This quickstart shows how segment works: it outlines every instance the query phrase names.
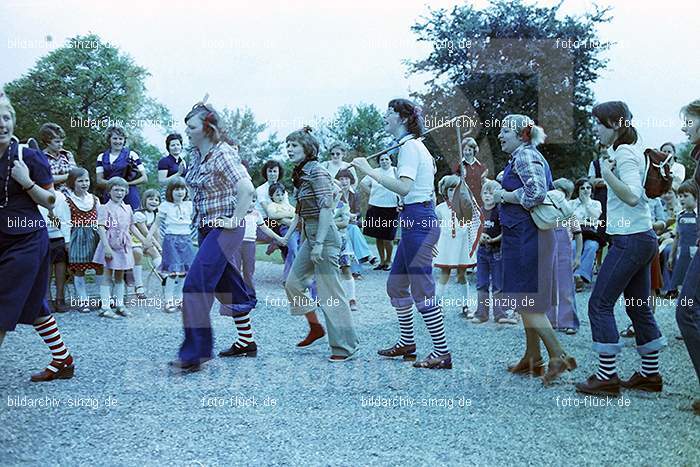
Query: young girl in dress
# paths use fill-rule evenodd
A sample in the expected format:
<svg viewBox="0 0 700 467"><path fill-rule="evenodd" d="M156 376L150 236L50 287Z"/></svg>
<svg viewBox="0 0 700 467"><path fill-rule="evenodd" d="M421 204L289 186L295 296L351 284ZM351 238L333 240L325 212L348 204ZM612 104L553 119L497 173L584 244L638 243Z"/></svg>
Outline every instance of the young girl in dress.
<svg viewBox="0 0 700 467"><path fill-rule="evenodd" d="M134 264L133 273L135 284L135 292L138 299L146 299L145 290L143 284L143 269L142 262L144 255L150 258L154 268L158 270L161 264L160 243L161 242L157 215L159 206L161 202L160 193L154 189L149 189L144 192L141 203L141 209L134 214L134 222L136 227L145 239L146 243L141 243L136 236L132 236L135 266Z"/></svg>
<svg viewBox="0 0 700 467"><path fill-rule="evenodd" d="M158 213L159 222L163 225L165 232L162 245L163 250L161 269L162 273L167 275L165 286L165 297L166 301L164 310L170 313L178 311L182 304L184 279L193 261L195 254L191 238L191 223L193 215L193 203L187 200L187 186L185 180L181 177L174 177L168 184L166 191L166 201L160 205Z"/></svg>
<svg viewBox="0 0 700 467"><path fill-rule="evenodd" d="M104 278L102 264L92 261L100 239L98 232L98 211L99 201L96 196L89 192L90 184L89 172L84 168L78 167L70 170L66 183L69 190L67 200L71 215L71 227L70 246L68 254L68 268L73 276L73 282L78 296L76 303L79 312L88 313L92 307L99 308L97 301L91 304L87 290L85 275L86 270L95 270L97 286L101 288Z"/></svg>
<svg viewBox="0 0 700 467"><path fill-rule="evenodd" d="M336 179L340 181L341 189L337 196L336 206L334 212L334 220L341 238L341 250L339 260L342 281L348 298L351 311L357 311L355 279L351 270L352 265L357 263L356 256L351 243L349 239L348 230L351 220L351 211L350 204L347 198L348 194L347 189L354 179L351 173L347 169L342 169L336 175Z"/></svg>
<svg viewBox="0 0 700 467"><path fill-rule="evenodd" d="M124 305L124 295L125 291L124 272L134 267L134 262L131 233L143 243L145 239L134 225L133 213L130 205L126 204L124 200L129 190L129 184L122 177L113 177L108 182L108 192L110 199L107 203L98 207L98 233L100 240L94 255L93 261L104 265L104 283L100 286L101 306L100 317L111 318L127 317L131 315ZM113 282L114 290L116 310L112 312L110 306L111 286Z"/></svg>
<svg viewBox="0 0 700 467"><path fill-rule="evenodd" d="M439 183L439 192L445 201L438 205L435 210L440 226L440 237L437 244L438 253L433 265L441 271L436 287L436 298L441 300L453 269L457 271L457 283L460 284L461 296L459 301L466 318L473 319L473 313L469 309L469 286L466 276L466 268L476 266L469 261L476 247L470 240L469 230L466 224L459 222L450 204L454 192L461 182L459 177L455 175L449 175L442 178Z"/></svg>
<svg viewBox="0 0 700 467"><path fill-rule="evenodd" d="M254 282L256 246L257 230L258 228L266 235L271 238L280 245L284 245L284 239L266 225L262 215L256 208L256 197L254 196L253 201L245 217L245 233L241 248L237 253L237 260L241 270L244 281L250 288L254 290Z"/></svg>

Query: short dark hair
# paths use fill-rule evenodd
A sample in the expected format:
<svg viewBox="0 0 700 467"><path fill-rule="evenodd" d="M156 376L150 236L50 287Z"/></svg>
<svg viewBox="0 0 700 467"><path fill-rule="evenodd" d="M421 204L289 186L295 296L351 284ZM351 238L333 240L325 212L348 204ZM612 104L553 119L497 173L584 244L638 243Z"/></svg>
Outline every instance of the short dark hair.
<svg viewBox="0 0 700 467"><path fill-rule="evenodd" d="M168 183L166 190L166 200L171 203L174 202L173 195L173 191L178 188L185 188L187 191L187 185L184 178L180 177L181 176L176 176L171 179ZM186 193L185 199L187 199L187 195Z"/></svg>
<svg viewBox="0 0 700 467"><path fill-rule="evenodd" d="M574 190L572 195L572 199L575 199L579 197L579 192L581 187L586 183L592 186L592 184L589 179L588 177L582 177L578 179L577 179L574 185Z"/></svg>
<svg viewBox="0 0 700 467"><path fill-rule="evenodd" d="M335 177L336 180L338 180L342 177L348 178L351 180L351 184L355 184L355 178L350 170L346 169L342 169L337 172L337 173Z"/></svg>
<svg viewBox="0 0 700 467"><path fill-rule="evenodd" d="M659 148L659 150L662 150L664 146L671 146L674 156L676 153L676 147L674 143L670 142L664 142Z"/></svg>
<svg viewBox="0 0 700 467"><path fill-rule="evenodd" d="M82 167L73 167L69 172L66 182L66 186L75 192L75 184L76 180L84 175L89 175L88 170Z"/></svg>
<svg viewBox="0 0 700 467"><path fill-rule="evenodd" d="M64 139L66 136L65 132L62 127L57 124L50 122L42 124L39 130L39 138L43 145L47 146L52 140L56 138L60 138Z"/></svg>
<svg viewBox="0 0 700 467"><path fill-rule="evenodd" d="M269 186L268 193L271 199L273 195L273 194L279 190L282 190L283 192L287 191L285 186L281 183L280 182L276 182Z"/></svg>
<svg viewBox="0 0 700 467"><path fill-rule="evenodd" d="M284 170L281 164L277 160L271 159L267 161L261 168L261 174L263 178L267 181L268 180L267 171L272 168L277 167L279 170L279 175L278 180L282 180L284 175Z"/></svg>
<svg viewBox="0 0 700 467"><path fill-rule="evenodd" d="M183 144L183 140L182 136L178 133L172 133L167 136L165 142L166 150L169 154L170 152L169 147L171 142L176 140L180 142L181 146Z"/></svg>
<svg viewBox="0 0 700 467"><path fill-rule="evenodd" d="M686 193L690 194L697 199L698 197L698 189L697 185L693 179L689 179L681 183L677 191L677 194Z"/></svg>

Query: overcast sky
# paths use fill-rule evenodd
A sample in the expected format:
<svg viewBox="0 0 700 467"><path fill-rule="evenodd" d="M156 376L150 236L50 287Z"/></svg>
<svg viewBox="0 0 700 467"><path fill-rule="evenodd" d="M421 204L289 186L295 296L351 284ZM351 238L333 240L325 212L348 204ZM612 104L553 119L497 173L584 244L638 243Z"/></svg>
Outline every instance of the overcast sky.
<svg viewBox="0 0 700 467"><path fill-rule="evenodd" d="M444 0L357 0L344 2L315 0L249 1L139 1L101 2L85 1L3 0L0 5L3 26L0 32L0 85L14 80L31 68L38 58L77 34L97 33L102 39L115 45L152 73L146 84L150 94L168 107L182 129L181 119L190 107L208 91L216 107L251 107L258 120L270 123L282 137L305 123L313 124L319 117L330 118L341 104L373 103L383 109L389 99L423 88L423 77L407 77L403 60L425 57L428 45L417 43L409 27L430 8L449 7L463 2ZM678 128L678 108L700 96L700 61L696 58L700 32L697 28L700 11L697 0L615 1L614 21L601 27L601 40L619 42L606 55L610 60L609 67L594 87L597 101L620 99L628 102L647 145L657 145L666 140L677 142L685 140ZM564 12L580 14L592 5L589 0L566 0ZM155 130L149 134L156 144L163 145ZM34 48L23 48L23 41L33 41ZM542 0L539 5L550 5L556 2ZM43 42L50 35L53 43Z"/></svg>

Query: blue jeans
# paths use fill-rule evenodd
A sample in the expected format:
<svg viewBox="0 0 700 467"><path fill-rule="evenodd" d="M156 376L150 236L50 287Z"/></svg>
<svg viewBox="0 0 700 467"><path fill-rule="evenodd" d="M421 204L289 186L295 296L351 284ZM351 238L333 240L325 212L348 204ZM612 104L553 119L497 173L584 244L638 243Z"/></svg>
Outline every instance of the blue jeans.
<svg viewBox="0 0 700 467"><path fill-rule="evenodd" d="M586 282L591 283L593 275L593 269L597 252L600 246L598 242L594 240L585 240L583 246L580 264L578 268L574 271L574 275L583 278Z"/></svg>
<svg viewBox="0 0 700 467"><path fill-rule="evenodd" d="M398 245L387 283L387 290L392 306L396 308L403 308L415 305L420 313L434 308L436 304L435 295L435 284L432 273L433 246L437 243L440 233L440 229L432 202L407 204L400 215L402 230L402 236Z"/></svg>
<svg viewBox="0 0 700 467"><path fill-rule="evenodd" d="M477 252L476 287L479 294L479 300L475 316L482 319L488 319L489 313L489 307L486 302L490 288L492 293L490 302L493 303L493 311L495 320L506 317L505 307L501 306L501 294L503 274L500 247L496 249L480 245Z"/></svg>
<svg viewBox="0 0 700 467"><path fill-rule="evenodd" d="M199 230L199 243L200 247L188 272L183 287L183 322L185 338L180 348L179 359L183 362L192 363L211 358L213 346L213 336L210 317L210 313L215 297L221 304L220 313L229 316L241 316L250 312L256 305L255 292L244 282L234 254L241 246L244 234L244 227L231 230L203 228Z"/></svg>
<svg viewBox="0 0 700 467"><path fill-rule="evenodd" d="M696 254L693 258L686 273L685 279L677 302L676 311L676 320L684 340L688 352L695 369L699 382L700 380L700 255Z"/></svg>
<svg viewBox="0 0 700 467"><path fill-rule="evenodd" d="M620 295L624 295L626 311L634 327L638 354L643 355L659 350L665 346L666 342L659 329L651 309L651 262L655 255L658 245L657 238L653 230L640 233L627 235L612 235L612 244L601 267L589 301L588 310L592 333L593 350L600 354L617 355L622 348L614 315L614 306Z"/></svg>

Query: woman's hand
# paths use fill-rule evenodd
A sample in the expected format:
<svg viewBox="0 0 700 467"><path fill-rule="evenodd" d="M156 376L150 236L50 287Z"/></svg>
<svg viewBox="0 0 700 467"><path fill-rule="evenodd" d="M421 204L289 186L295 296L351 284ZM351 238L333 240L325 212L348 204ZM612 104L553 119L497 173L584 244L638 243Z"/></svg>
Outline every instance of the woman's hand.
<svg viewBox="0 0 700 467"><path fill-rule="evenodd" d="M508 192L501 188L499 189L495 189L493 195L495 203L499 203L503 204L507 202L505 196Z"/></svg>
<svg viewBox="0 0 700 467"><path fill-rule="evenodd" d="M612 175L616 167L616 162L615 160L608 157L606 157L601 160L601 172L610 172Z"/></svg>
<svg viewBox="0 0 700 467"><path fill-rule="evenodd" d="M360 157L353 159L351 165L355 167L357 171L361 172L361 174L369 174L373 170L366 158Z"/></svg>
<svg viewBox="0 0 700 467"><path fill-rule="evenodd" d="M283 246L287 246L287 244L288 242L286 237L277 236L275 240L277 243Z"/></svg>
<svg viewBox="0 0 700 467"><path fill-rule="evenodd" d="M480 240L480 244L485 245L489 244L491 241L491 237L487 234L486 233L482 233Z"/></svg>
<svg viewBox="0 0 700 467"><path fill-rule="evenodd" d="M312 247L310 258L311 256L311 259L314 264L318 264L323 260L322 253L323 248L323 244L317 243Z"/></svg>
<svg viewBox="0 0 700 467"><path fill-rule="evenodd" d="M114 254L112 249L110 248L112 247L107 246L104 251L105 259L110 260L112 259Z"/></svg>
<svg viewBox="0 0 700 467"><path fill-rule="evenodd" d="M27 166L23 161L19 160L14 160L13 166L11 170L11 174L12 178L24 188L28 188L30 186L34 183L31 179L29 174L29 170Z"/></svg>

